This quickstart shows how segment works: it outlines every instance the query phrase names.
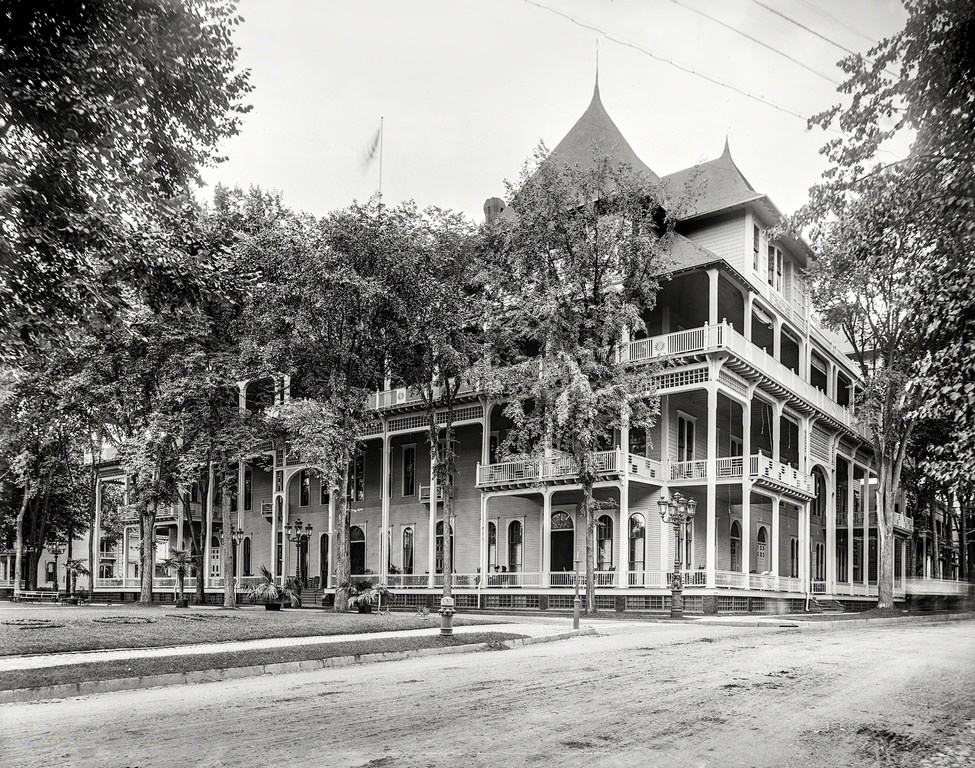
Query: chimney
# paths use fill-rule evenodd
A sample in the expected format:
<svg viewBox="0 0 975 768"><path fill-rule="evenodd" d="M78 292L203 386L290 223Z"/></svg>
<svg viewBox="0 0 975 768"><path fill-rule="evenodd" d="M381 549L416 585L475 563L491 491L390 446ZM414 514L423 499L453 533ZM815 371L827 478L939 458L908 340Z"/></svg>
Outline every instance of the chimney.
<svg viewBox="0 0 975 768"><path fill-rule="evenodd" d="M491 197L486 200L483 206L483 210L485 215L485 223L489 225L493 224L498 218L506 206L503 200L497 197Z"/></svg>

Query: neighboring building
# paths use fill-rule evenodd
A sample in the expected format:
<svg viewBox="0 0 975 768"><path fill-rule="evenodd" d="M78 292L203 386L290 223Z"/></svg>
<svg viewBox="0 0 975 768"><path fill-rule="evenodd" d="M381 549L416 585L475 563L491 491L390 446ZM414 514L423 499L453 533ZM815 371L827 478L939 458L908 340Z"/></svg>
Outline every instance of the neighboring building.
<svg viewBox="0 0 975 768"><path fill-rule="evenodd" d="M617 505L598 519L596 606L612 610L662 610L669 606L674 536L658 513L658 499L677 492L698 502L683 554L687 611L801 610L809 597L866 603L875 601L877 568L876 496L869 449L852 410L858 377L855 368L811 310L800 276L812 255L803 242L766 234L783 217L766 195L756 191L738 169L727 144L718 158L660 179L674 197L689 187L700 192L678 226L673 268L646 320L647 337L628 339L621 353L634 364L664 357L665 367L657 382L662 414L651 432L622 431L603 455L599 492ZM567 459L558 456L539 461L498 461L497 450L509 426L501 407L470 388L458 409L453 582L457 608L571 608L575 563L585 550L581 497ZM398 606L434 605L443 583L444 524L440 490L432 494L424 415L418 395L406 388L375 393L370 401L377 418L354 465L349 492L352 507L351 556L353 577L384 581L394 590ZM334 592L333 498L308 466L270 446L266 454L240 468L236 497L229 499L241 540L234 558L221 551L218 511L205 534L206 588L217 598L231 574L244 591L264 564L281 577L298 574L322 602ZM594 143L657 179L626 142L601 103L597 87L590 107L552 154L565 162L585 162ZM133 521L119 541L100 541L95 589L106 595L138 595L138 525ZM902 508L895 518L895 596L909 595L907 540L914 524ZM185 522L173 511L160 514L155 532L158 560L189 544ZM241 383L241 404L287 397L288 380ZM126 482L111 461L103 463L101 484ZM173 578L157 567L156 590L168 600ZM503 215L503 201L491 197L484 208L489 218ZM286 534L299 522L310 535L297 545ZM965 585L939 581L935 591L962 594ZM194 497L190 506L198 519L204 504L219 502Z"/></svg>

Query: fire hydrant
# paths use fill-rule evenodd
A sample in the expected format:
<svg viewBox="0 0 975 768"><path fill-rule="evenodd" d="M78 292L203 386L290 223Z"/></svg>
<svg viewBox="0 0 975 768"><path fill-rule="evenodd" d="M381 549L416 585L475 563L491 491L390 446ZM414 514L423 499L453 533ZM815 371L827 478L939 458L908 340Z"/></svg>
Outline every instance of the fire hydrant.
<svg viewBox="0 0 975 768"><path fill-rule="evenodd" d="M452 597L442 597L440 602L441 606L439 612L441 616L441 628L440 632L441 636L452 636L453 629L452 622L454 611L453 607L454 601Z"/></svg>

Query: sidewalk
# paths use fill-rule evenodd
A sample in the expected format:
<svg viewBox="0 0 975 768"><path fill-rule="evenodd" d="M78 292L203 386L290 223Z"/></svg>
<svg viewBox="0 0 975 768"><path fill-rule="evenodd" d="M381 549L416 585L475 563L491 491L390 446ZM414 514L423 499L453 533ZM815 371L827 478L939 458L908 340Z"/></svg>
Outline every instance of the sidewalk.
<svg viewBox="0 0 975 768"><path fill-rule="evenodd" d="M51 668L61 666L109 661L123 661L135 659L176 657L181 656L231 653L240 651L268 649L306 645L319 645L397 637L439 636L439 625L425 628L358 634L268 638L253 640L146 648L98 650L0 657L0 672L16 670ZM490 631L501 631L513 634L526 635L534 641L555 636L563 636L567 630L571 631L571 620L568 627L564 625L524 623L474 624L453 627L453 636Z"/></svg>
<svg viewBox="0 0 975 768"><path fill-rule="evenodd" d="M283 674L436 655L507 649L595 634L595 628L572 629L571 620L566 623L513 623L462 625L453 628L454 638L462 638L466 634L494 631L523 637L491 643L459 643L448 646L352 655L331 655L326 651L304 660L243 665L228 663L233 653L268 650L272 659L274 649L294 648L302 646L327 646L400 637L440 637L439 626L409 630L354 634L304 637L288 637L152 648L120 649L0 657L0 672L48 671L63 668L67 670L89 664L108 663L121 665L136 660L174 660L180 657L214 655L213 667L189 671L167 672L131 677L92 679L33 687L0 689L0 704L33 701L153 687L209 682L273 674Z"/></svg>

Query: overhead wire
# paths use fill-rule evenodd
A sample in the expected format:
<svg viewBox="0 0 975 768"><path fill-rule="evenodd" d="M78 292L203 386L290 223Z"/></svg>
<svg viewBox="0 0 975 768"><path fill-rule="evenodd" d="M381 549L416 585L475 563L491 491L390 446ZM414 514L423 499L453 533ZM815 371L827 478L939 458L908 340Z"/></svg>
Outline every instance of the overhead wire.
<svg viewBox="0 0 975 768"><path fill-rule="evenodd" d="M705 12L676 0L671 0L675 5L697 14L749 40L762 47L775 53L792 62L803 69L825 80L835 86L839 87L841 83L829 76L822 73L787 53L778 49L771 45Z"/></svg>

